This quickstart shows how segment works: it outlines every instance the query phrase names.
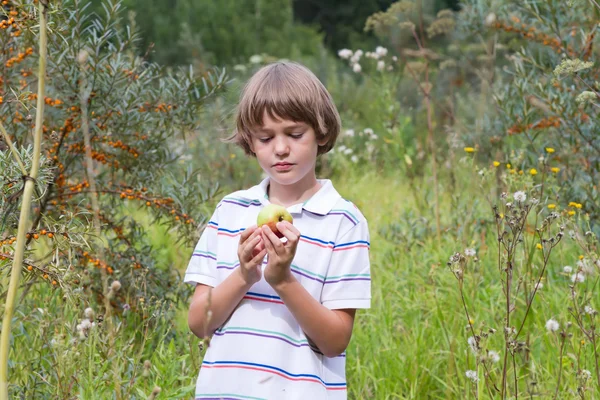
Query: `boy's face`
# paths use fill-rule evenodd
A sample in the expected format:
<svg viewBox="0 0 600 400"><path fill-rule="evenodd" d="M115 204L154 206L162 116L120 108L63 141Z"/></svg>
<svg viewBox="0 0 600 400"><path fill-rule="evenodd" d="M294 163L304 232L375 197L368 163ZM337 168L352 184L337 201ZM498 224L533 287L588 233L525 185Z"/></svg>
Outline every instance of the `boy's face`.
<svg viewBox="0 0 600 400"><path fill-rule="evenodd" d="M293 185L314 172L319 145L325 144L326 139L317 140L314 130L307 123L280 119L272 119L265 110L263 117L263 126L253 131L251 147L256 156L260 166L271 179L282 185Z"/></svg>

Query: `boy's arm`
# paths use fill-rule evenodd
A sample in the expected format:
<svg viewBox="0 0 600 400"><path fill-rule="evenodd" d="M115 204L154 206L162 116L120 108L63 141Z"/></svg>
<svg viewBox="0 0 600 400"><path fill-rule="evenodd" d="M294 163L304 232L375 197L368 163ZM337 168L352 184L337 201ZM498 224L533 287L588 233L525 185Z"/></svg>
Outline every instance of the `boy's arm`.
<svg viewBox="0 0 600 400"><path fill-rule="evenodd" d="M240 272L240 268L237 268L222 282L217 286L213 288L209 286L200 284L197 285L191 302L188 314L188 325L191 330L197 337L202 338L211 336L215 330L224 324L252 285L245 282ZM212 313L208 319L208 313L209 309Z"/></svg>
<svg viewBox="0 0 600 400"><path fill-rule="evenodd" d="M263 227L263 240L269 256L269 260L265 272L265 279L274 289L293 315L305 333L326 357L333 357L342 353L347 347L351 338L355 313L355 309L329 309L312 296L295 277L291 272L290 266L295 253L300 234L294 226L285 220L277 224L277 228L287 239L287 243L283 244L267 226Z"/></svg>
<svg viewBox="0 0 600 400"><path fill-rule="evenodd" d="M191 302L188 314L188 326L196 336L202 338L212 335L216 329L223 325L235 309L252 285L260 280L262 275L261 265L267 250L261 245L262 239L260 232L254 225L242 231L238 248L238 257L240 264L229 276L214 288L201 284L197 285Z"/></svg>
<svg viewBox="0 0 600 400"><path fill-rule="evenodd" d="M294 276L290 273L289 277L273 287L298 322L307 336L319 349L326 357L334 357L344 352L350 341L352 333L355 313L356 309L331 310L324 306L309 293Z"/></svg>

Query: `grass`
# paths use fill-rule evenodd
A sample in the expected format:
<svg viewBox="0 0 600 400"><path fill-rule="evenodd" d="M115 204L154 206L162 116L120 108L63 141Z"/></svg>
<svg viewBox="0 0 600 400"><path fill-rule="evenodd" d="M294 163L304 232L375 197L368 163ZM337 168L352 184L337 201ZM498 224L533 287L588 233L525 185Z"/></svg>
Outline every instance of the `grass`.
<svg viewBox="0 0 600 400"><path fill-rule="evenodd" d="M475 248L481 261L467 265L464 283L465 300L476 332L493 328L498 331L481 342L483 348L503 354L504 297L497 265L497 246L493 225L479 224L482 219L492 219L488 205L473 200L482 196L469 175L459 172L457 186L462 188L456 196L448 185L442 188L443 234L438 241L430 207L432 192L430 183L424 180L411 185L402 176L355 170L333 178L334 185L344 197L356 203L368 220L371 234L372 308L359 311L352 340L348 349L347 367L350 399L476 399L475 386L465 375L466 370L476 370L475 358L467 343L470 334L457 282L446 264L450 255L467 247ZM12 356L12 393L29 398L68 398L76 393L84 399L112 397L112 372L105 369L108 363L118 363L124 393L133 399L146 398L155 386L163 388L159 398L191 398L200 362L199 340L191 335L187 326L187 310L159 300L147 306L144 315L119 317L116 359L105 360L108 340L99 329L93 330L85 341L73 341L77 336L75 326L82 318L85 305L41 284L34 287L25 301L19 305ZM529 352L517 355L520 397L553 398L559 366L562 361L561 398L577 398L577 370L586 369L593 373L587 386L594 386L595 368L591 346L573 326L563 359L559 360L559 333L548 333L544 327L548 318L555 318L563 327L569 319L569 277L561 272L564 265L575 265L579 252L573 243L566 241L553 252L544 281L545 286L537 295L521 340L527 341ZM169 230L157 224L146 226L162 264L184 273L194 243L174 247ZM502 361L490 366L490 379L500 386ZM594 278L585 281L581 293L594 293ZM528 254L524 251L516 260L521 269ZM533 265L540 266L540 254L534 252ZM484 398L499 398L498 392L491 395L486 388ZM523 296L517 302L517 308L523 309ZM600 396L597 387L587 395ZM526 236L527 246L533 246L532 237ZM418 193L410 193L411 187L420 188ZM150 369L144 367L144 360L149 360ZM174 311L176 319L165 318ZM600 307L595 297L590 304ZM514 385L512 375L508 387Z"/></svg>

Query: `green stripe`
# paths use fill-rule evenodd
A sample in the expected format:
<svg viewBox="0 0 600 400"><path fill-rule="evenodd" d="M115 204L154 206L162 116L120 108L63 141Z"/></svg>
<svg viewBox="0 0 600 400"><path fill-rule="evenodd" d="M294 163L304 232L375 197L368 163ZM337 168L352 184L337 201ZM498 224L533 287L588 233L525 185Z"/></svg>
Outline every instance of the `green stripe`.
<svg viewBox="0 0 600 400"><path fill-rule="evenodd" d="M249 201L245 199L241 198L231 197L226 197L222 200L231 200L240 202L246 204L261 204L260 201L257 200L253 200Z"/></svg>
<svg viewBox="0 0 600 400"><path fill-rule="evenodd" d="M328 280L330 280L342 278L351 277L368 277L371 275L369 274L344 274L346 275L334 276L329 276L325 279Z"/></svg>
<svg viewBox="0 0 600 400"><path fill-rule="evenodd" d="M206 251L205 251L198 250L193 253L195 254L205 254L210 255L216 257L216 253L214 253Z"/></svg>
<svg viewBox="0 0 600 400"><path fill-rule="evenodd" d="M296 269L296 270L304 272L312 276L319 277L317 278L325 279L325 276L318 274L315 273L299 267L296 265L291 264L291 269Z"/></svg>
<svg viewBox="0 0 600 400"><path fill-rule="evenodd" d="M219 332L225 332L234 330L241 331L245 331L261 333L270 334L277 336L286 338L296 343L300 344L304 343L308 343L308 341L306 340L298 340L291 337L287 335L277 332L257 329L242 327L227 327L227 328L219 330Z"/></svg>
<svg viewBox="0 0 600 400"><path fill-rule="evenodd" d="M221 397L236 397L244 399L253 400L268 400L264 398L262 398L254 397L228 393L198 393L194 396L197 397L212 397L216 398Z"/></svg>
<svg viewBox="0 0 600 400"><path fill-rule="evenodd" d="M230 266L234 265L238 263L238 261L236 261L229 263L221 261L218 262L219 265L222 264Z"/></svg>
<svg viewBox="0 0 600 400"><path fill-rule="evenodd" d="M333 209L329 212L336 212L334 211L343 212L350 215L356 222L358 222L358 218L353 214L347 210L345 209Z"/></svg>
<svg viewBox="0 0 600 400"><path fill-rule="evenodd" d="M300 268L299 267L295 265L291 265L291 268L294 269L301 271L313 276L320 278L324 280L332 280L341 278L352 277L368 277L371 275L369 274L347 274L336 276L328 276L326 277L322 275Z"/></svg>

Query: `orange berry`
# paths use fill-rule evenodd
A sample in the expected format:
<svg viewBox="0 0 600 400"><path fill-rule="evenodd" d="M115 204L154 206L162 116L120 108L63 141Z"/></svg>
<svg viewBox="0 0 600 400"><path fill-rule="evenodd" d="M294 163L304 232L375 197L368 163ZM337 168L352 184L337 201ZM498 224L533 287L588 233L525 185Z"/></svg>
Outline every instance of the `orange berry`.
<svg viewBox="0 0 600 400"><path fill-rule="evenodd" d="M47 231L44 229L43 228L40 232L41 235L46 235Z"/></svg>
<svg viewBox="0 0 600 400"><path fill-rule="evenodd" d="M30 264L27 268L28 271L32 271L33 269L33 268Z"/></svg>
<svg viewBox="0 0 600 400"><path fill-rule="evenodd" d="M33 235L34 239L36 239L36 241L39 237L39 236L37 233Z"/></svg>
<svg viewBox="0 0 600 400"><path fill-rule="evenodd" d="M49 233L47 234L48 238L53 238L54 234L53 236L53 233Z"/></svg>

